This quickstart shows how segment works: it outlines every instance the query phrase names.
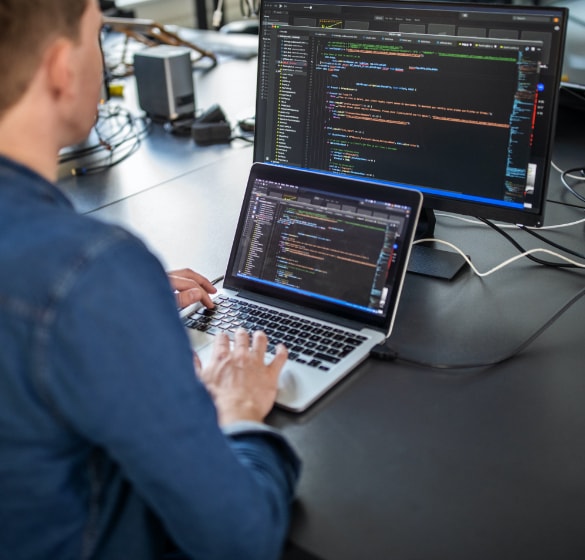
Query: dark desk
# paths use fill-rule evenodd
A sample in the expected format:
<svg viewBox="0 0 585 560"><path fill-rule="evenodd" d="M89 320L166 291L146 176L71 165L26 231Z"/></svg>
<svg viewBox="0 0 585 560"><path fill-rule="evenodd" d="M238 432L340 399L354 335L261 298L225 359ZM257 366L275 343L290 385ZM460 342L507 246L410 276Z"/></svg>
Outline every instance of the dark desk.
<svg viewBox="0 0 585 560"><path fill-rule="evenodd" d="M397 361L391 363L369 360L305 414L295 415L275 410L268 419L291 439L305 463L289 539L299 548L326 560L420 560L585 559L585 370L584 297L516 358L491 368L441 371ZM62 185L81 209L99 218L119 222L141 235L168 267L191 266L213 278L224 271L252 150L243 143L202 148L157 129L140 151L123 164L101 175L63 180ZM467 270L450 283L409 274L391 343L400 354L420 361L452 363L487 361L516 347L585 285L585 272L560 271L537 266L524 259L482 280ZM234 61L196 78L202 108L219 100L231 120L253 109L255 61ZM516 252L492 230L439 216L436 236L454 243L466 251L481 270L487 270ZM582 134L585 113L565 110L561 115L554 159L561 167L584 165L585 139ZM553 171L546 224L569 222L583 217ZM584 225L548 235L583 252ZM537 241L520 232L513 234L527 247L537 247ZM239 76L238 96L234 96L233 76Z"/></svg>

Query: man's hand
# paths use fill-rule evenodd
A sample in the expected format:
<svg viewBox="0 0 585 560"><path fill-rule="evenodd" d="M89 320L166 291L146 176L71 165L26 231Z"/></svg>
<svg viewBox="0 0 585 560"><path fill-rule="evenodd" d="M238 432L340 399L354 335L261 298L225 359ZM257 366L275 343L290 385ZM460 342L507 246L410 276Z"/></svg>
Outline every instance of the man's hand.
<svg viewBox="0 0 585 560"><path fill-rule="evenodd" d="M277 346L276 355L268 365L263 363L268 341L266 335L260 331L254 332L251 347L249 334L243 329L238 329L235 334L233 346L231 350L228 336L223 333L216 335L211 360L203 369L197 368L199 376L210 392L216 405L220 425L224 426L241 420L263 421L273 406L276 397L278 377L288 355L286 348L282 345Z"/></svg>
<svg viewBox="0 0 585 560"><path fill-rule="evenodd" d="M167 272L168 277L172 287L176 292L177 304L179 308L183 308L200 301L206 308L213 308L214 305L209 295L218 291L208 279L190 269L181 269Z"/></svg>

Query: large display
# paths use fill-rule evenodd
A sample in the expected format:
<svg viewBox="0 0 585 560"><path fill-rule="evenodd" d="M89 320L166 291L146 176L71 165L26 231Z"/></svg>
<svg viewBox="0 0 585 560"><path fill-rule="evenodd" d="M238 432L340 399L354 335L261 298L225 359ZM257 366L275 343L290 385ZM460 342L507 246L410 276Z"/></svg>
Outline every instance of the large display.
<svg viewBox="0 0 585 560"><path fill-rule="evenodd" d="M460 3L322 0L315 2L263 0L260 24L255 148L254 160L361 177L422 190L426 208L453 212L535 226L542 225L568 14L564 8Z"/></svg>

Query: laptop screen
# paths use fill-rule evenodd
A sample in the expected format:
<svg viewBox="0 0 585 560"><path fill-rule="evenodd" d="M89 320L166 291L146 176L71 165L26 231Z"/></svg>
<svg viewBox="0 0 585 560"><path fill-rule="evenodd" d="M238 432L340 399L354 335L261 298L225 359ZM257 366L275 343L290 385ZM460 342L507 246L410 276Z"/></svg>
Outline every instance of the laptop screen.
<svg viewBox="0 0 585 560"><path fill-rule="evenodd" d="M311 306L323 310L334 311L356 318L363 316L382 319L391 311L403 275L420 198L416 193L318 173L257 164L249 183L236 236L237 244L233 251L228 270L235 282L255 291ZM259 167L264 173L256 173Z"/></svg>

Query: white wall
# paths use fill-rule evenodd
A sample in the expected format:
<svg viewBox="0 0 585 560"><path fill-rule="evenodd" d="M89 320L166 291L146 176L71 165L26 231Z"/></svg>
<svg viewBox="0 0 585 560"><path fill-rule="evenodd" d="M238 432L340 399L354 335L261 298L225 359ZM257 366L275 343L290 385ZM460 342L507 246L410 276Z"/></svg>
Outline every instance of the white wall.
<svg viewBox="0 0 585 560"><path fill-rule="evenodd" d="M119 8L135 10L136 17L155 20L157 23L182 25L191 27L195 25L195 0L116 0L116 6Z"/></svg>
<svg viewBox="0 0 585 560"><path fill-rule="evenodd" d="M119 8L131 9L135 11L137 17L155 20L156 22L164 24L174 24L189 27L197 26L195 4L196 0L116 0L116 6ZM223 0L224 4L224 21L232 21L236 19L241 19L240 7L239 0ZM208 26L211 27L211 17L217 0L206 0L208 19Z"/></svg>
<svg viewBox="0 0 585 560"><path fill-rule="evenodd" d="M566 79L570 82L576 83L585 86L585 0L576 0L570 3L564 2L570 11L567 41L565 49L565 55L564 74Z"/></svg>

